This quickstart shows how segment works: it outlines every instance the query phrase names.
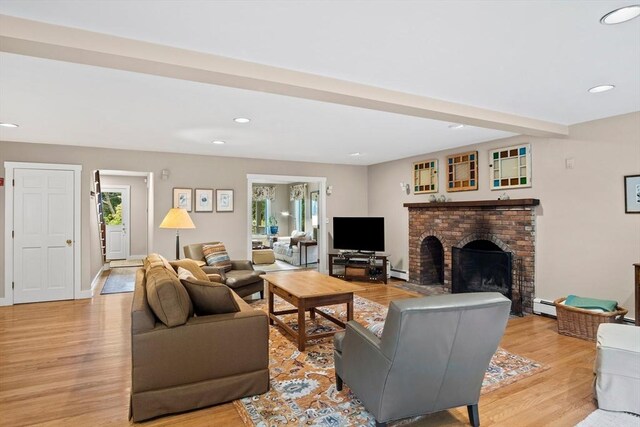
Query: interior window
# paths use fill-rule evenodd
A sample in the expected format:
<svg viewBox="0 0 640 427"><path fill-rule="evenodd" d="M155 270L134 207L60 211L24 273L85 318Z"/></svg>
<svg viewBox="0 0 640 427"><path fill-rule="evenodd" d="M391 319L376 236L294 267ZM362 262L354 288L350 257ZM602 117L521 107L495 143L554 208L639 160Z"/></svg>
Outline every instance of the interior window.
<svg viewBox="0 0 640 427"><path fill-rule="evenodd" d="M305 231L305 224L306 220L305 213L306 215L305 208L305 199L301 199L299 200L295 200L294 208L295 210L295 229L301 231Z"/></svg>
<svg viewBox="0 0 640 427"><path fill-rule="evenodd" d="M270 214L270 202L267 198L267 200L254 201L252 207L252 234L267 234L268 219Z"/></svg>

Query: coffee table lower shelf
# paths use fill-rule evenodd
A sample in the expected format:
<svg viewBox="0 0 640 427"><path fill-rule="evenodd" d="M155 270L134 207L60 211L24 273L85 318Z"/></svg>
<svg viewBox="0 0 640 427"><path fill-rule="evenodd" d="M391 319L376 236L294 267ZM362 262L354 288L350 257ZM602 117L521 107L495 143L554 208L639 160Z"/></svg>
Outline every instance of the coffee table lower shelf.
<svg viewBox="0 0 640 427"><path fill-rule="evenodd" d="M309 297L297 297L279 288L273 284L269 282L269 322L272 326L275 322L286 331L285 332L292 336L296 339L299 351L305 351L306 342L310 340L332 336L345 328L345 322L321 310L318 310L318 307L340 304L347 304L347 321L353 320L353 292L336 295ZM309 313L310 319L315 320L317 314L323 317L342 328L339 330L308 335L306 331L305 319L307 310ZM277 295L298 308L278 311L274 311L274 295ZM296 331L277 316L298 313L298 331Z"/></svg>

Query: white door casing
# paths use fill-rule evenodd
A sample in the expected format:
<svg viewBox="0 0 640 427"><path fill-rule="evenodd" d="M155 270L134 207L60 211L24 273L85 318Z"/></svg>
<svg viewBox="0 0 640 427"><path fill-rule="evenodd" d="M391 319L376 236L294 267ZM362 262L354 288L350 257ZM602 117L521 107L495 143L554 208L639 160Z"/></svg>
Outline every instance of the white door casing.
<svg viewBox="0 0 640 427"><path fill-rule="evenodd" d="M121 193L122 215L122 220L121 224L112 225L106 224L106 260L128 259L130 252L130 185L110 185L102 188L102 194L109 193ZM107 213L103 205L103 212Z"/></svg>
<svg viewBox="0 0 640 427"><path fill-rule="evenodd" d="M3 293L0 297L0 306L14 304L14 291L13 287L14 279L14 240L13 236L15 228L14 219L14 188L12 184L15 180L14 173L19 169L50 170L54 171L59 170L71 171L73 176L72 204L73 232L72 237L72 260L73 264L71 277L68 278L71 283L72 297L76 299L93 297L93 289L83 290L81 286L81 255L82 249L81 226L81 178L82 166L70 164L54 164L5 161L4 165L5 169L5 221L4 228L5 232L4 247L4 274ZM54 263L50 265L54 267L58 264Z"/></svg>
<svg viewBox="0 0 640 427"><path fill-rule="evenodd" d="M74 295L73 277L74 257L73 245L74 237L74 213L73 209L74 171L61 170L15 169L14 174L14 241L13 248L14 260L13 264L14 278L14 303L20 303L72 299Z"/></svg>

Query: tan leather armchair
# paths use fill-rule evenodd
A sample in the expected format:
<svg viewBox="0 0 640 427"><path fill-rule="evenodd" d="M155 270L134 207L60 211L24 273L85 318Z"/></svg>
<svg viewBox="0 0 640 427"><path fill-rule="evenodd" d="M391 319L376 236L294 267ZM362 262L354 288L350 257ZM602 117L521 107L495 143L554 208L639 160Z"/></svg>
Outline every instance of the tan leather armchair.
<svg viewBox="0 0 640 427"><path fill-rule="evenodd" d="M419 298L391 302L381 339L355 321L348 321L345 332L334 335L334 353L337 389L341 391L344 381L376 420L376 426L384 426L390 421L434 412L458 406L467 406L471 425L479 426L478 401L485 372L504 332L511 307L510 301L499 293L467 293Z"/></svg>
<svg viewBox="0 0 640 427"><path fill-rule="evenodd" d="M231 270L226 272L222 269L205 265L201 268L208 274L220 274L223 283L229 287L240 296L243 297L259 292L261 300L264 296L264 283L261 275L266 273L260 270L254 270L252 262L248 260L231 260L232 267ZM186 257L198 261L206 261L202 251L203 245L211 245L221 243L219 242L207 242L187 245L183 248Z"/></svg>

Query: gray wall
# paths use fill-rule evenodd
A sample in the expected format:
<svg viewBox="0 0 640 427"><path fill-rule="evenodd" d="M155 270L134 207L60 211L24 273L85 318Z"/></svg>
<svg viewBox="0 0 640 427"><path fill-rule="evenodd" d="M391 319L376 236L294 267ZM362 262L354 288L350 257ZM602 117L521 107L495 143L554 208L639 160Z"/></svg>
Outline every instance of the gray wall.
<svg viewBox="0 0 640 427"><path fill-rule="evenodd" d="M495 199L505 191L493 191L489 189L488 150L528 142L532 145L532 188L506 190L511 198L539 198L542 204L537 209L536 274L536 296L550 300L571 294L616 300L633 314L634 283L632 263L640 262L640 214L624 214L623 175L640 174L640 112L571 126L567 139L534 138L521 136L443 151L376 165L369 167L369 215L386 217L386 248L391 257L392 267L401 270L408 270L408 211L401 205L406 202L426 202L430 195L407 195L400 190L399 182L412 182L411 168L413 162L435 158L439 159L441 171L446 155L471 150L479 150L479 189L475 191L448 193L444 191L445 175L440 173L439 186L440 192L455 201ZM566 158L574 158L575 169L565 168Z"/></svg>
<svg viewBox="0 0 640 427"><path fill-rule="evenodd" d="M82 290L89 289L93 278L101 267L101 257L97 241L97 225L94 202L90 195L93 170L102 169L153 172L157 179L162 169L168 169L172 172L168 180L154 179L154 247L150 249L170 258L175 258L175 232L157 227L172 204L172 187L198 188L234 189L235 209L230 213L200 213L191 215L197 229L181 231L181 244L217 240L224 241L232 258L246 259L246 247L249 237L247 223L247 174L260 174L326 177L328 184L333 185L333 194L327 197L327 216L354 215L367 215L367 168L363 166L351 166L310 163L222 157L77 147L48 144L34 144L0 141L0 164L6 161L77 164L82 165L81 201L82 217ZM4 280L4 244L0 244L0 280ZM0 209L0 241L4 242L4 209ZM0 200L4 201L4 187L0 187ZM0 288L0 297L4 292L4 282Z"/></svg>
<svg viewBox="0 0 640 427"><path fill-rule="evenodd" d="M145 177L133 176L116 176L102 175L100 176L102 190L110 185L130 185L130 222L129 226L130 250L130 255L142 255L147 254L147 185Z"/></svg>

